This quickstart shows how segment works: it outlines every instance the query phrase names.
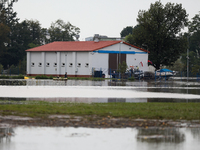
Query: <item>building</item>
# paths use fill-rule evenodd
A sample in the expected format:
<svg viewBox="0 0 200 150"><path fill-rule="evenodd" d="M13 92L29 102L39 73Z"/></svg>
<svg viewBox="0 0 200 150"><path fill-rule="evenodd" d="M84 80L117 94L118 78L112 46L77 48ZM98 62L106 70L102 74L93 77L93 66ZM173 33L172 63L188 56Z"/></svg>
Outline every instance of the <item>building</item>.
<svg viewBox="0 0 200 150"><path fill-rule="evenodd" d="M139 70L148 71L148 55L146 50L137 47L121 41L99 41L97 38L93 41L64 41L54 42L44 45L30 49L26 50L27 54L27 75L31 76L40 75L64 76L67 71L67 75L71 77L91 77L94 73L94 71L101 71L106 77L110 77L109 76L113 70L117 70L119 63L124 61L127 63L128 67L137 66L141 69Z"/></svg>
<svg viewBox="0 0 200 150"><path fill-rule="evenodd" d="M123 39L119 37L110 37L103 35L96 34L92 37L89 37L85 38L85 41L93 41L97 36L99 40L102 41L119 41Z"/></svg>

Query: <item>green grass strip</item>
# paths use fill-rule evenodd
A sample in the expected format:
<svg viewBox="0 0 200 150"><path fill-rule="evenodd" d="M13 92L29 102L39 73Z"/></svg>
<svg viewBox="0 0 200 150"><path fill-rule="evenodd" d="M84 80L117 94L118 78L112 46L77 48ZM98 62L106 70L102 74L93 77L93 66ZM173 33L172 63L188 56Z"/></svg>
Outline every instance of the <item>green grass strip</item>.
<svg viewBox="0 0 200 150"><path fill-rule="evenodd" d="M32 101L0 101L0 115L14 115L18 116L41 117L46 117L49 115L57 114L58 115L76 115L80 116L89 115L95 115L103 117L108 116L116 117L131 118L157 119L171 119L198 120L200 119L200 103L94 103L90 104L84 103L54 103L50 102Z"/></svg>

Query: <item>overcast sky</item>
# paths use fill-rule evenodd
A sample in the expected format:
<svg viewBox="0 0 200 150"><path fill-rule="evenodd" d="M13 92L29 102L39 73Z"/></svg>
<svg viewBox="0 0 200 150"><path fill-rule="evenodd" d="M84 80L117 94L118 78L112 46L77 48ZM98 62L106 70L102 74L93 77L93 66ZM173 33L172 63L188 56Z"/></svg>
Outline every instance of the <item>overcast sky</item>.
<svg viewBox="0 0 200 150"><path fill-rule="evenodd" d="M105 35L111 37L120 37L120 31L127 26L132 26L134 27L137 23L136 19L138 15L139 10L147 10L150 8L150 4L156 2L156 0L18 0L18 2L14 4L14 11L17 12L17 17L22 21L26 19L31 20L38 20L43 28L49 28L52 22L54 22L58 19L61 19L67 23L69 21L71 24L80 28L80 40L84 41L86 37L94 36L92 35L96 34ZM200 11L200 0L161 0L161 3L164 5L168 2L181 4L186 10L189 15L189 20L196 14Z"/></svg>

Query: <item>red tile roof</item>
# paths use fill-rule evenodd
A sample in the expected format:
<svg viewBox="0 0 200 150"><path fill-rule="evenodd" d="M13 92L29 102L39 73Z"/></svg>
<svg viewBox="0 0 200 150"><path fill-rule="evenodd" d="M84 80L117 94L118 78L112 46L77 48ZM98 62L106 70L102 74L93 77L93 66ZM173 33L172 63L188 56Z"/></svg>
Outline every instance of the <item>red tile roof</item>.
<svg viewBox="0 0 200 150"><path fill-rule="evenodd" d="M30 52L47 51L93 51L106 47L122 42L120 41L101 41L97 42L91 41L57 41L55 42L54 42L44 45L30 49L26 50L28 52L32 51ZM137 47L124 42L123 43L131 46L141 50L143 51L147 51L143 49Z"/></svg>

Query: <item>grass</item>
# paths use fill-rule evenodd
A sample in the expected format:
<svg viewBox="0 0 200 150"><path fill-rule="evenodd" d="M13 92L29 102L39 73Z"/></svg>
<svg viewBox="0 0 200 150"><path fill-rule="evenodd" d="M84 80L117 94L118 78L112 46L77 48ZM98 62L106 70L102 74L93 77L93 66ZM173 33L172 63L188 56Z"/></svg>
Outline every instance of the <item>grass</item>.
<svg viewBox="0 0 200 150"><path fill-rule="evenodd" d="M0 101L0 115L14 115L18 116L41 117L46 117L49 115L57 114L58 115L76 115L80 116L89 115L96 115L102 117L110 116L114 117L133 118L156 119L170 119L177 120L175 119L194 120L200 120L200 103L94 103L90 104L80 103L54 103L50 102L32 101Z"/></svg>

